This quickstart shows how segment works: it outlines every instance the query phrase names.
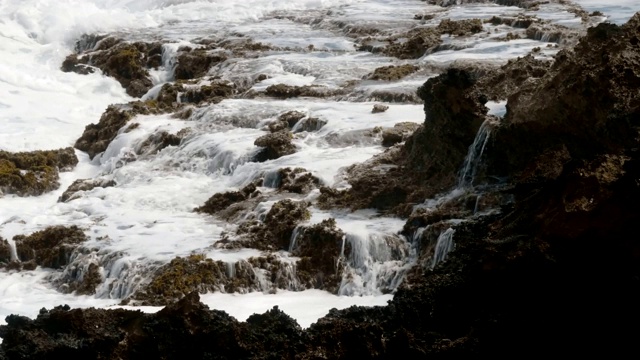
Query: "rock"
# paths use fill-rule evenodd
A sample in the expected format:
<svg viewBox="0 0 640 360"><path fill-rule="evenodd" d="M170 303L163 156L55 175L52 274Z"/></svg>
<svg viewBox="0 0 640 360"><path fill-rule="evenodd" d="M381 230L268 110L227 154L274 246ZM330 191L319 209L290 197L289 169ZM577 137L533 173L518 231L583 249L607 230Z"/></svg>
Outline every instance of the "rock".
<svg viewBox="0 0 640 360"><path fill-rule="evenodd" d="M312 284L314 288L321 289L334 293L338 291L340 283L342 279L342 273L345 259L349 256L351 249L345 238L347 236L336 225L335 219L327 219L318 224L308 227L303 228L300 233L296 236L294 245L291 254L301 258L297 263L297 273L300 278Z"/></svg>
<svg viewBox="0 0 640 360"><path fill-rule="evenodd" d="M255 161L261 162L275 159L295 153L297 149L295 145L292 142L293 135L287 131L279 131L281 132L272 133L264 135L255 140L254 145L264 148L255 157Z"/></svg>
<svg viewBox="0 0 640 360"><path fill-rule="evenodd" d="M398 80L407 76L419 70L419 67L414 65L408 64L397 66L392 65L376 68L373 73L368 76L368 79L373 80L393 81Z"/></svg>
<svg viewBox="0 0 640 360"><path fill-rule="evenodd" d="M405 34L399 35L394 39L389 39L394 42L382 50L386 54L384 55L396 57L400 59L416 59L421 57L426 54L429 50L433 49L442 42L441 35L437 29L429 27L421 27L410 30Z"/></svg>
<svg viewBox="0 0 640 360"><path fill-rule="evenodd" d="M385 112L390 108L387 105L375 104L371 112L375 114L376 113L380 113Z"/></svg>
<svg viewBox="0 0 640 360"><path fill-rule="evenodd" d="M457 20L443 19L437 27L437 28L441 33L446 34L458 36L462 36L466 35L475 34L483 31L483 25L481 19L473 19Z"/></svg>
<svg viewBox="0 0 640 360"><path fill-rule="evenodd" d="M306 194L318 187L321 183L320 179L312 175L312 173L302 168L297 168L293 169L289 168L283 168L278 171L278 178L276 186L279 190L300 194Z"/></svg>
<svg viewBox="0 0 640 360"><path fill-rule="evenodd" d="M146 93L153 85L147 69L150 67L157 67L157 61L153 60L161 53L161 44L135 43L118 42L115 44L91 51L81 55L77 54L73 54L67 57L62 65L62 70L67 72L72 71L84 74L92 72L88 66L99 68L106 75L115 78L126 90L128 94L134 97L140 97Z"/></svg>
<svg viewBox="0 0 640 360"><path fill-rule="evenodd" d="M9 244L8 241L3 238L0 237L0 267L2 267L11 262L11 249Z"/></svg>
<svg viewBox="0 0 640 360"><path fill-rule="evenodd" d="M97 154L105 151L111 141L117 136L118 132L133 116L133 114L120 106L110 105L102 115L98 124L91 124L87 125L81 137L76 141L75 146L78 149L87 152L92 160Z"/></svg>
<svg viewBox="0 0 640 360"><path fill-rule="evenodd" d="M67 202L79 198L81 195L77 192L84 191L89 191L97 187L102 187L102 188L115 186L116 185L115 181L111 180L101 179L78 179L71 184L63 193L58 200L58 202Z"/></svg>
<svg viewBox="0 0 640 360"><path fill-rule="evenodd" d="M18 235L14 237L17 253L20 260L24 262L34 260L37 265L50 268L57 269L67 265L74 249L81 243L88 239L82 230L76 226L64 227L66 226L52 226L27 236L23 235Z"/></svg>
<svg viewBox="0 0 640 360"><path fill-rule="evenodd" d="M135 148L136 154L141 155L155 154L165 148L169 146L179 146L182 140L181 134L171 134L165 131L161 131L152 134Z"/></svg>
<svg viewBox="0 0 640 360"><path fill-rule="evenodd" d="M176 66L174 72L174 76L176 80L185 80L203 77L206 75L211 67L226 60L226 56L209 52L203 49L196 49L194 50L181 52L178 56Z"/></svg>
<svg viewBox="0 0 640 360"><path fill-rule="evenodd" d="M197 104L206 103L218 103L224 99L232 96L235 92L235 88L233 84L225 82L213 82L209 85L205 85L195 88L188 89L185 93L180 96L181 101L185 103L193 103Z"/></svg>
<svg viewBox="0 0 640 360"><path fill-rule="evenodd" d="M257 188L255 182L246 186L239 191L221 193L217 193L207 200L204 205L195 209L194 211L210 214L214 214L229 207L231 205L259 195L260 191Z"/></svg>
<svg viewBox="0 0 640 360"><path fill-rule="evenodd" d="M386 147L392 146L396 144L404 141L418 129L420 125L416 123L406 122L395 124L393 128L384 129L382 132L382 145Z"/></svg>
<svg viewBox="0 0 640 360"><path fill-rule="evenodd" d="M548 71L551 66L551 62L541 60L537 60L531 55L526 56L509 61L498 69L487 74L480 79L476 87L483 95L490 99L495 101L507 99L512 94L518 91L525 83L534 81L543 77Z"/></svg>
<svg viewBox="0 0 640 360"><path fill-rule="evenodd" d="M284 99L296 97L326 97L338 94L338 91L332 90L325 87L316 85L296 86L281 84L275 84L266 88L265 95L277 98Z"/></svg>
<svg viewBox="0 0 640 360"><path fill-rule="evenodd" d="M313 132L319 130L327 124L327 121L316 117L307 117L297 123L293 130L295 133L304 132Z"/></svg>
<svg viewBox="0 0 640 360"><path fill-rule="evenodd" d="M78 161L73 148L65 148L56 150L13 153L4 151L0 151L0 190L6 194L16 194L20 196L36 196L59 188L59 171L68 171L74 168Z"/></svg>
<svg viewBox="0 0 640 360"><path fill-rule="evenodd" d="M309 204L303 201L302 202L286 199L275 203L266 215L263 222L246 222L240 225L238 229L238 234L242 236L240 241L244 246L256 249L274 251L283 250L288 250L293 232L300 223L309 219L310 215L308 208Z"/></svg>

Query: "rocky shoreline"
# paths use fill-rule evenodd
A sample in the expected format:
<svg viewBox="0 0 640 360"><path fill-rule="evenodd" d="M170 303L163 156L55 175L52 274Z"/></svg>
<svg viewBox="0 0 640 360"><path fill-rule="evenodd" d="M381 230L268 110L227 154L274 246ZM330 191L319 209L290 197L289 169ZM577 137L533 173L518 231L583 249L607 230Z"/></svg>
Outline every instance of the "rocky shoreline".
<svg viewBox="0 0 640 360"><path fill-rule="evenodd" d="M366 359L491 356L587 355L595 353L637 355L640 290L640 242L635 234L640 217L640 12L624 25L598 24L546 62L527 55L497 68L470 64L455 64L424 84L416 94L424 102L425 122L416 129L409 126L376 130L389 149L366 162L352 166L345 173L350 189L332 189L304 169L282 168L278 174L276 191L300 197L277 201L262 218L244 219L233 238L215 245L229 248L244 247L274 252L284 250L299 258L295 271L276 257L264 256L249 259L250 267L267 271L274 289L297 286L296 290L318 288L337 293L350 250L333 218L315 225L298 227L310 214L304 196L319 188L316 206L326 209L346 208L352 210L371 208L408 219L402 233L409 243L390 245L401 257L409 246L417 251L416 261L386 307L335 309L306 330L277 308L242 322L201 303L197 292L251 290L258 280L250 269L237 264L231 277L225 264L195 254L158 267L149 283L125 300L140 304L168 305L154 315L131 310L73 309L63 306L41 311L36 320L12 314L0 328L0 359L37 358L127 359L132 358L280 358L295 359L362 358ZM342 96L350 86L329 94L318 88L267 88L264 95L213 79L206 84L187 82L220 60L225 51L250 53L268 50L265 44L223 42L198 55L196 49L181 49L180 83L161 86L157 99L109 107L97 125L89 125L75 146L93 157L104 151L120 130L137 127L129 121L139 114L173 113L178 117L201 103L215 103L233 96ZM141 95L151 87L143 70L158 64L158 50L151 44L133 45L108 38L87 38L78 51L93 49L98 57L70 55L62 69L87 73L92 65L119 80L131 95ZM77 227L54 227L14 239L21 263L12 258L7 241L0 238L0 265L8 269L61 268L87 236ZM72 150L64 149L30 155L1 153L3 192L34 195L56 188L58 172L78 163ZM316 132L324 121L303 113L285 112L269 125L254 144L262 149L251 161L266 161L296 152L291 140L298 128ZM264 195L257 189L270 179L265 178L233 192L215 194L194 211L238 222L240 211L252 208ZM59 288L78 294L92 294L101 280L95 264L82 275L67 274ZM131 160L180 143L187 133L150 136ZM116 184L94 179L76 181L59 200L68 202L83 191ZM417 70L406 66L376 69L369 79L391 79ZM487 132L471 176L465 172L466 160L484 126ZM448 23L438 25L439 31L456 35L475 31L478 23ZM489 115L486 102L507 99L505 116ZM420 41L408 41L422 51L439 46L428 42L434 34L419 34ZM108 66L123 70L122 63L132 60L130 72L109 74ZM386 51L409 54L390 40ZM502 5L535 6L526 1L499 1ZM298 231L294 248L289 240Z"/></svg>

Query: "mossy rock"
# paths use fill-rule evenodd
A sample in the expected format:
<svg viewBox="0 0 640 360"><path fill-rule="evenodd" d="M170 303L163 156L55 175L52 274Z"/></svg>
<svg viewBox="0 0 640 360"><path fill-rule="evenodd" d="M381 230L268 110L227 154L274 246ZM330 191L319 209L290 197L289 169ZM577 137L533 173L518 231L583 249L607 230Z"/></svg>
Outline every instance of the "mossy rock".
<svg viewBox="0 0 640 360"><path fill-rule="evenodd" d="M253 183L246 186L239 191L234 191L222 193L216 193L206 201L204 205L195 209L194 211L209 214L214 214L229 207L231 205L259 195L260 193L257 189L257 183Z"/></svg>
<svg viewBox="0 0 640 360"><path fill-rule="evenodd" d="M93 67L100 69L106 75L114 78L124 87L128 94L134 97L141 97L153 86L148 69L160 67L162 60L162 45L158 43L146 43L140 42L130 43L114 38L103 38L86 36L86 44L76 49L78 53L69 55L63 63L61 69L66 72L74 72L82 74L93 73Z"/></svg>
<svg viewBox="0 0 640 360"><path fill-rule="evenodd" d="M177 257L167 264L158 269L149 284L136 294L135 299L144 301L147 304L161 304L170 303L185 296L186 294L196 291L203 293L224 290L224 284L228 281L227 269L227 265L220 261L214 261L205 257L204 255L191 255L187 257Z"/></svg>
<svg viewBox="0 0 640 360"><path fill-rule="evenodd" d="M72 147L55 150L12 153L4 151L0 151L0 188L4 194L16 194L22 196L35 196L59 188L59 171L69 171L79 162Z"/></svg>
<svg viewBox="0 0 640 360"><path fill-rule="evenodd" d="M81 277L77 281L67 284L63 288L64 292L68 293L75 292L76 295L93 295L96 293L96 289L103 281L101 273L100 268L97 264L91 262L87 267Z"/></svg>
<svg viewBox="0 0 640 360"><path fill-rule="evenodd" d="M70 257L74 249L81 243L88 239L82 230L76 226L52 226L27 236L23 235L14 236L18 256L21 261L25 262L34 260L39 266L57 269L64 267L69 263Z"/></svg>
<svg viewBox="0 0 640 360"><path fill-rule="evenodd" d="M414 65L408 64L396 66L393 65L380 67L375 69L373 73L367 78L371 80L393 81L401 79L419 70L419 67Z"/></svg>

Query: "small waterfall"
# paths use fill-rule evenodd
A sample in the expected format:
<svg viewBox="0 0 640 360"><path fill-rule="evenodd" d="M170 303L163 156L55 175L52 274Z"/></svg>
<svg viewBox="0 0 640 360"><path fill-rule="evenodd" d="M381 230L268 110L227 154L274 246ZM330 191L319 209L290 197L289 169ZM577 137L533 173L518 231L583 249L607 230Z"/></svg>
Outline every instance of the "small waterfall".
<svg viewBox="0 0 640 360"><path fill-rule="evenodd" d="M298 237L303 230L303 227L299 226L296 226L293 231L291 236L290 243L288 250L290 252L291 252L295 249L296 243L296 241ZM341 251L344 251L344 246L343 244L343 250Z"/></svg>
<svg viewBox="0 0 640 360"><path fill-rule="evenodd" d="M449 252L453 250L454 247L453 236L455 232L454 228L449 228L441 233L439 237L438 237L431 264L431 269L435 268L439 262L441 262L445 260Z"/></svg>
<svg viewBox="0 0 640 360"><path fill-rule="evenodd" d="M480 127L473 142L469 148L462 167L459 173L458 179L457 188L461 189L471 187L475 178L481 158L487 143L490 137L492 126L490 120L485 120Z"/></svg>
<svg viewBox="0 0 640 360"><path fill-rule="evenodd" d="M412 265L409 245L404 237L392 236L387 236L380 234L370 234L366 236L355 234L348 234L345 240L350 246L351 251L346 261L343 276L338 294L350 296L357 295L371 295L391 292L395 290L402 280L406 272Z"/></svg>

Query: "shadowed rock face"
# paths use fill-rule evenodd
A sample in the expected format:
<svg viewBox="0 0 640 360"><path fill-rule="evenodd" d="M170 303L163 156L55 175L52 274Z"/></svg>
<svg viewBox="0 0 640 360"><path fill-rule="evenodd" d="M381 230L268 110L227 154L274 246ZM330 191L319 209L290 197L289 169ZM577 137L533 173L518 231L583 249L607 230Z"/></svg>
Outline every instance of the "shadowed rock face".
<svg viewBox="0 0 640 360"><path fill-rule="evenodd" d="M335 309L304 332L277 308L241 323L222 312L208 310L193 293L154 315L122 310L70 310L62 308L42 312L36 320L11 315L0 329L1 348L7 358L167 358L353 358L366 359L427 358L542 357L550 353L583 356L601 352L609 357L639 357L637 339L640 334L640 241L636 231L640 220L640 156L638 135L640 98L640 13L623 26L602 24L590 31L573 52L561 52L547 74L521 85L509 97L508 112L497 127L485 152L487 174L507 176L505 187L515 202L503 205L501 213L475 217L454 226L455 250L433 269L416 265L387 307ZM475 80L469 72L453 70L423 85L420 93L425 99L426 120L422 130L402 150L393 147L385 155L390 158L393 149L409 160L396 170L399 175L389 184L399 189L415 186L415 165L422 164L421 175L434 171L453 171L442 178L454 178L459 164L447 157L468 146L484 113ZM417 140L436 136L453 141L444 151Z"/></svg>

